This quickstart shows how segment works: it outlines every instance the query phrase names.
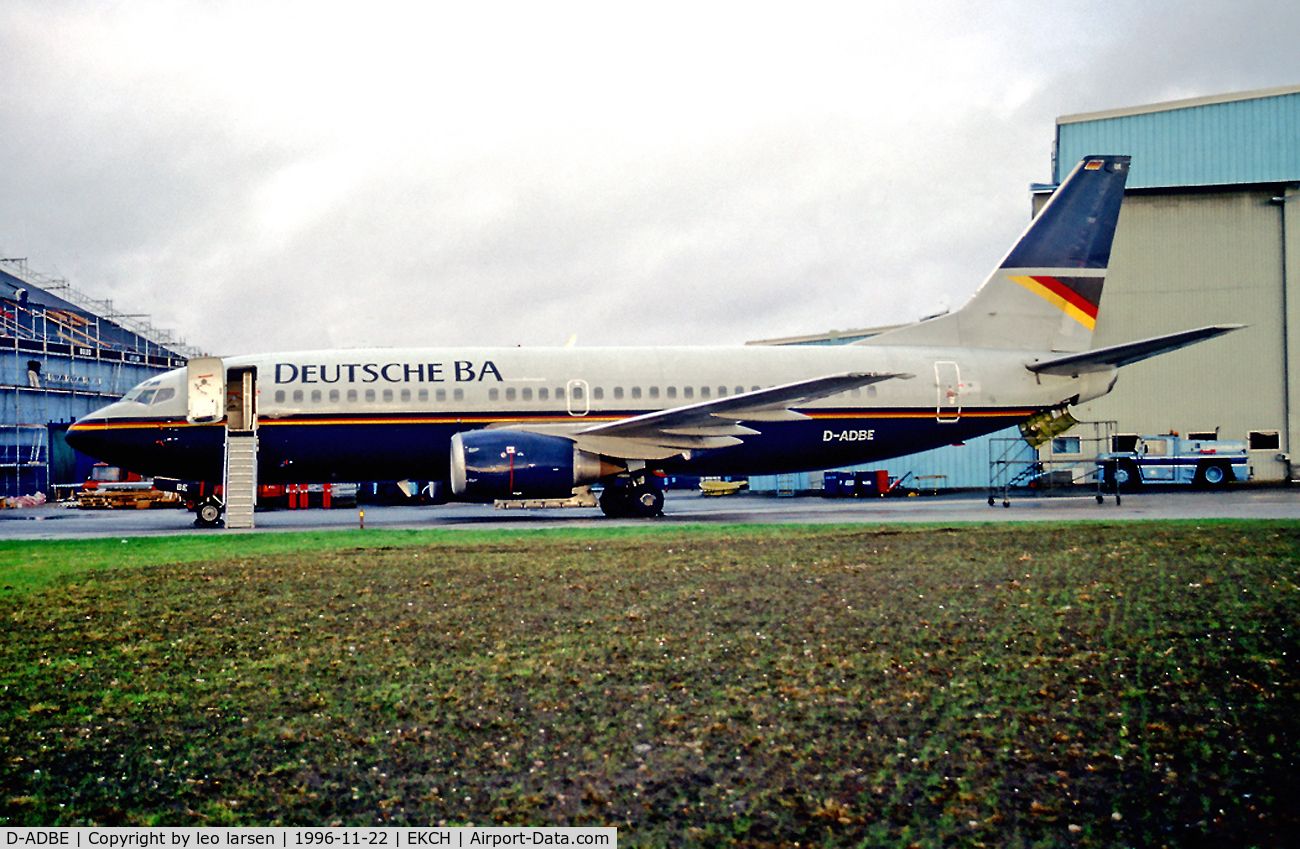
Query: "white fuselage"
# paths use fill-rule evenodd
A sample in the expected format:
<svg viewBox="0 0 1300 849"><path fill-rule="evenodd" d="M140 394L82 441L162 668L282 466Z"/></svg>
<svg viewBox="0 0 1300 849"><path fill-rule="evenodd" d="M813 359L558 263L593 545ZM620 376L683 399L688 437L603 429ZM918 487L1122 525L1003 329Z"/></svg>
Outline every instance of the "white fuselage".
<svg viewBox="0 0 1300 849"><path fill-rule="evenodd" d="M470 349L364 349L270 354L226 359L228 369L255 367L262 481L446 479L449 441L454 433L485 428L576 428L830 375L868 372L904 375L799 405L787 421L743 422L754 434L735 447L684 453L655 465L710 474L750 474L825 468L911 453L1000 429L1042 410L1105 393L1113 381L1113 370L1076 377L1036 375L1024 368L1033 352L958 348L843 346L750 346L738 348ZM184 370L148 381L124 399L75 425L85 435L114 433L118 464L156 475L214 479L221 427L187 422Z"/></svg>

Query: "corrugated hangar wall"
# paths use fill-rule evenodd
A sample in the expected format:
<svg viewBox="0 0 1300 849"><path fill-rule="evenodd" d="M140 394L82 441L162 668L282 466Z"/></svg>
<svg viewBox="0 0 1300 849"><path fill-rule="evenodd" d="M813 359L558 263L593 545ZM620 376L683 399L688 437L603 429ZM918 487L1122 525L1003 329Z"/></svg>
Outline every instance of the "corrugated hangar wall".
<svg viewBox="0 0 1300 849"><path fill-rule="evenodd" d="M1234 334L1123 368L1114 393L1083 408L1116 418L1121 430L1148 432L1218 430L1225 438L1245 439L1249 431L1280 428L1284 414L1282 340L1281 244L1278 206L1269 203L1270 191L1180 195L1139 195L1127 197L1097 324L1096 345L1103 346L1210 324L1248 324Z"/></svg>
<svg viewBox="0 0 1300 849"><path fill-rule="evenodd" d="M1103 346L1211 324L1244 324L1248 327L1224 337L1123 368L1113 393L1074 411L1080 420L1116 421L1116 433L1217 433L1219 438L1249 441L1254 479L1263 481L1293 478L1290 456L1298 441L1296 377L1300 377L1300 339L1295 339L1300 298L1294 266L1300 258L1300 207L1291 202L1300 195L1300 88L1296 87L1064 118L1058 124L1058 169L1087 153L1126 153L1133 156L1133 177L1124 203L1093 344Z"/></svg>

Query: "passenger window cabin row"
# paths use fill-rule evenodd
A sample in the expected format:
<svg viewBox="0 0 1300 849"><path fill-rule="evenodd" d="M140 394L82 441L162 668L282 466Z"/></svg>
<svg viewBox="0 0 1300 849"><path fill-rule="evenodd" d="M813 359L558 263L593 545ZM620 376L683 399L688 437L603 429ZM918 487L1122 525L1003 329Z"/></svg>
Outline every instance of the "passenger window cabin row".
<svg viewBox="0 0 1300 849"><path fill-rule="evenodd" d="M346 389L278 390L274 393L274 403L316 404L327 403L429 403L464 402L466 394L464 388L405 388L387 388ZM742 386L665 387L653 386L645 388L616 386L609 392L613 401L666 400L707 400L741 394L747 390ZM489 402L559 402L588 400L586 388L583 384L572 384L567 387L488 387L487 398ZM589 389L590 401L606 401L606 389L598 386ZM861 390L855 388L848 393L855 397L860 396ZM874 397L876 387L870 386L867 393ZM748 391L757 391L762 387L754 386Z"/></svg>

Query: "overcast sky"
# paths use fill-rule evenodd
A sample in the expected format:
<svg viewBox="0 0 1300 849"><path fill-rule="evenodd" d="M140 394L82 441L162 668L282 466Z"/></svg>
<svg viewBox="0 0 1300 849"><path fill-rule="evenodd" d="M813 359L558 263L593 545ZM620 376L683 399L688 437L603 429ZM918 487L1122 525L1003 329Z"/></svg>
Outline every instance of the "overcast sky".
<svg viewBox="0 0 1300 849"><path fill-rule="evenodd" d="M1028 221L1030 183L1049 181L1055 118L1062 115L1300 83L1300 4L1263 0L1101 3L1016 0L831 3L353 3L220 0L6 0L0 7L0 252L175 332L213 354L369 345L564 345L720 344L905 321L964 303Z"/></svg>

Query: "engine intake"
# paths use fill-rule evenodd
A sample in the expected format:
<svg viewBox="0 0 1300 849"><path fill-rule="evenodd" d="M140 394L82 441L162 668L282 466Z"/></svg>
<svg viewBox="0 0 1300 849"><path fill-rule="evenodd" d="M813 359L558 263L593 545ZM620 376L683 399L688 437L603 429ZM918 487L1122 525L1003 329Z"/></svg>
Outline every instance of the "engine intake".
<svg viewBox="0 0 1300 849"><path fill-rule="evenodd" d="M558 436L506 430L481 430L457 433L452 437L450 462L452 491L456 496L469 500L489 500L517 498L562 498L570 496L575 488L623 470L594 454L579 450L572 440Z"/></svg>

